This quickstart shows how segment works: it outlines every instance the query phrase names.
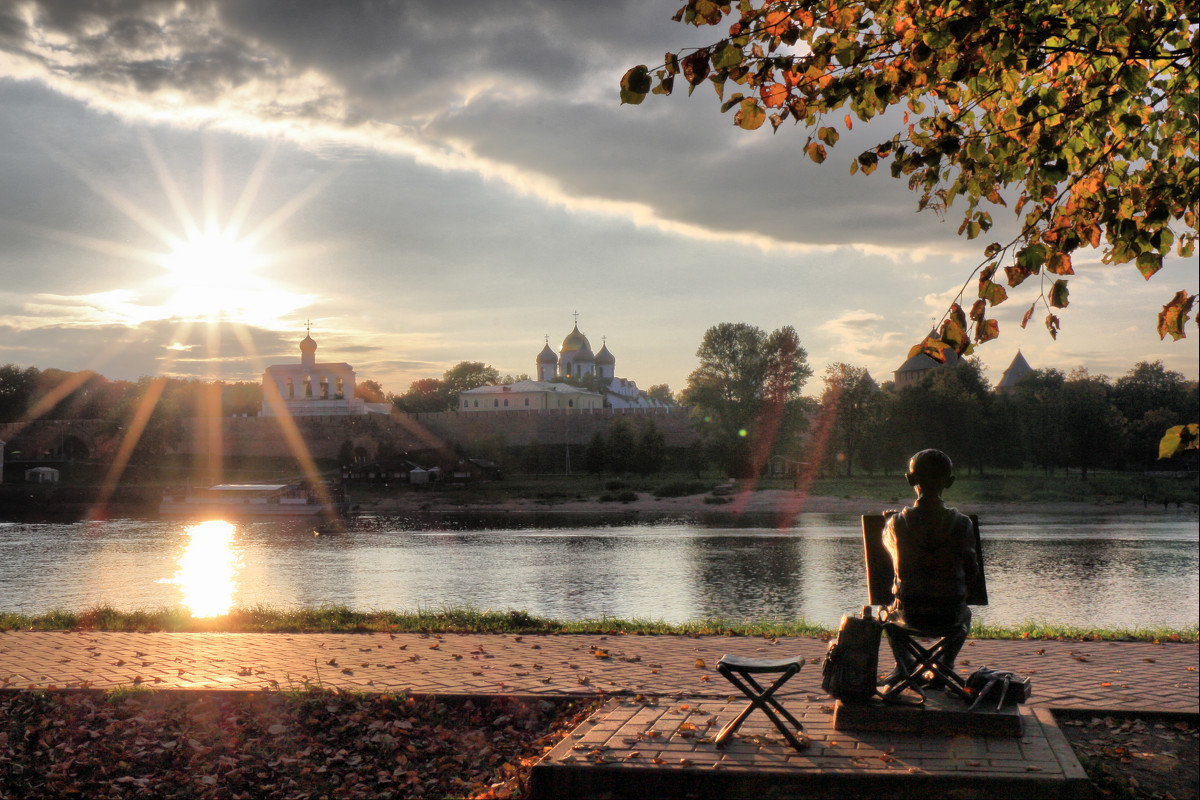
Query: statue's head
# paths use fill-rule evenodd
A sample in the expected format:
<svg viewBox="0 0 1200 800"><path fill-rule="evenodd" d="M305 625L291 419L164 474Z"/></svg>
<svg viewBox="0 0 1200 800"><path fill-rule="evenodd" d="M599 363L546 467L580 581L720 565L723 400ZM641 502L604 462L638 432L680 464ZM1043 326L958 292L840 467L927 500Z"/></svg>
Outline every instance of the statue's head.
<svg viewBox="0 0 1200 800"><path fill-rule="evenodd" d="M932 449L926 449L915 454L910 460L906 477L911 485L929 491L938 492L952 485L954 481L953 464L949 456L940 450Z"/></svg>

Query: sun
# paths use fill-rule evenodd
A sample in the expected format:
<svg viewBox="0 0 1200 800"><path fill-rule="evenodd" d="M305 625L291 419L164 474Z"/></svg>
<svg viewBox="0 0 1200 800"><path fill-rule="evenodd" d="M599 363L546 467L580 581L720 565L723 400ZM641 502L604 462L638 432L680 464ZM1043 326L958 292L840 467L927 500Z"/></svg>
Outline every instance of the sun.
<svg viewBox="0 0 1200 800"><path fill-rule="evenodd" d="M252 239L239 237L232 229L219 230L211 228L175 241L169 253L159 259L163 271L157 283L165 295L161 302L160 313L170 318L212 322L228 322L262 326L272 325L281 317L311 301L311 297L293 292L262 275L262 271L272 260L256 251Z"/></svg>
<svg viewBox="0 0 1200 800"><path fill-rule="evenodd" d="M164 271L161 282L170 293L161 308L171 316L186 319L243 319L250 310L249 301L263 291L265 282L257 272L265 262L246 241L239 240L229 231L206 231L180 241L163 261Z"/></svg>

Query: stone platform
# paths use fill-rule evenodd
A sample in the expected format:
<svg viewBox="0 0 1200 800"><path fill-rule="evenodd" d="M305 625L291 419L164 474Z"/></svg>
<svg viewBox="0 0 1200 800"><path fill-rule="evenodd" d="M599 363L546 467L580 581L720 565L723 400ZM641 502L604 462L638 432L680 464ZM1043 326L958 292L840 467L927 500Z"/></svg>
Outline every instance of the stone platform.
<svg viewBox="0 0 1200 800"><path fill-rule="evenodd" d="M960 699L939 691L927 691L923 705L885 703L878 699L856 702L839 700L835 703L833 728L839 732L855 730L859 731L917 735L938 734L950 735L963 734L982 736L1019 737L1023 735L1018 705L1009 705L997 709L994 703L982 703L975 709L968 712L967 705ZM905 692L904 699L920 700L916 694Z"/></svg>
<svg viewBox="0 0 1200 800"><path fill-rule="evenodd" d="M942 798L1004 797L1043 800L1090 797L1090 783L1049 710L1021 708L1015 717L1021 729L1018 738L939 734L921 736L835 730L832 706L827 702L792 702L789 707L802 721L811 746L801 753L790 747L761 713L755 711L724 749L712 744L717 731L746 704L742 701L611 699L534 767L531 797L540 800L556 798L622 800L689 798L765 799L870 797L875 798L937 797Z"/></svg>

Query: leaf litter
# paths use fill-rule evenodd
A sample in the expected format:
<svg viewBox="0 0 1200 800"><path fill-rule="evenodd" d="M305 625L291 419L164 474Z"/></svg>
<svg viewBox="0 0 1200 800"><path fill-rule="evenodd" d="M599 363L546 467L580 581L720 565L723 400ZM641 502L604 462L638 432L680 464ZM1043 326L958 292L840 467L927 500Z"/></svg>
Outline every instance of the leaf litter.
<svg viewBox="0 0 1200 800"><path fill-rule="evenodd" d="M1058 712L1060 727L1082 763L1098 796L1102 798L1155 798L1163 800L1181 800L1200 796L1200 731L1194 718L1107 715L1101 716L1078 712Z"/></svg>
<svg viewBox="0 0 1200 800"><path fill-rule="evenodd" d="M7 691L0 694L0 797L173 798L360 798L386 796L421 798L516 798L526 795L532 764L586 716L593 706L565 699L525 701L501 697L483 699L348 693L324 690L248 693L171 692L139 689L105 693L98 691L40 692Z"/></svg>

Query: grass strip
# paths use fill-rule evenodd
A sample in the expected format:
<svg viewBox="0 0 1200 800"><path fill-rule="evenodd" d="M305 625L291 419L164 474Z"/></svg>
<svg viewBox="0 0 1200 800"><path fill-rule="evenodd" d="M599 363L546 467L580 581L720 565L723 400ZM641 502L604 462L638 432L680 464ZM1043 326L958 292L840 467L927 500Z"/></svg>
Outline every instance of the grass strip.
<svg viewBox="0 0 1200 800"><path fill-rule="evenodd" d="M521 610L500 611L482 610L469 606L418 610L414 612L356 611L342 605L282 610L261 605L249 608L236 608L224 616L194 617L181 606L150 611L121 611L105 604L82 612L56 610L40 615L0 613L0 630L82 630L152 632L366 632L677 635L683 636L720 635L766 637L793 636L829 638L836 632L829 627L804 620L777 620L738 621L716 618L681 623L608 617L566 621L538 617ZM1200 643L1200 629L1195 625L1180 630L1163 627L1129 628L1085 627L1030 620L1014 627L973 623L971 637L978 639L1175 642Z"/></svg>

